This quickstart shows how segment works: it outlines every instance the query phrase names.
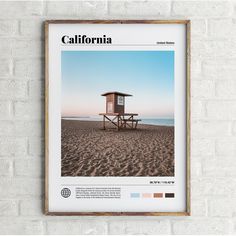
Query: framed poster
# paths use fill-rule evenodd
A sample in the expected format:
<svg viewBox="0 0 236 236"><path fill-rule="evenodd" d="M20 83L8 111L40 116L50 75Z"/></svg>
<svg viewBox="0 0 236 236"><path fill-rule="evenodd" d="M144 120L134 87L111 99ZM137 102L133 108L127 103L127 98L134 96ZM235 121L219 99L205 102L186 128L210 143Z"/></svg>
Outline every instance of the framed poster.
<svg viewBox="0 0 236 236"><path fill-rule="evenodd" d="M45 133L46 149L45 214L52 215L190 215L190 20L166 21L151 20L147 21L134 20L122 21L118 20L104 21L52 20L45 22L46 70L46 128Z"/></svg>

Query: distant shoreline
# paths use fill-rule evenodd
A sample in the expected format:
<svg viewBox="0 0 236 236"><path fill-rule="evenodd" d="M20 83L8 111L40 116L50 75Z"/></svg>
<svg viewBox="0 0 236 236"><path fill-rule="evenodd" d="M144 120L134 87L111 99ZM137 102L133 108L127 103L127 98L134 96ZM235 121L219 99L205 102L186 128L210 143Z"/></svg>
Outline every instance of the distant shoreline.
<svg viewBox="0 0 236 236"><path fill-rule="evenodd" d="M159 126L174 127L174 119L156 119L140 118L141 120L142 121L138 123L141 125L148 125ZM62 120L68 120L79 121L94 122L94 121L98 122L102 122L102 117L98 118L88 117L61 117Z"/></svg>

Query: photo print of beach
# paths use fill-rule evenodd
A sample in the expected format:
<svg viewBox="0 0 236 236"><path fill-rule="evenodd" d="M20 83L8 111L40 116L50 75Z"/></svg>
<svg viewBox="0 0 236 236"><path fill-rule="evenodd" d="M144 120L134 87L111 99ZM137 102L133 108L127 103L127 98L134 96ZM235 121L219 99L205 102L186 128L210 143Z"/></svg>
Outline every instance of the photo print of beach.
<svg viewBox="0 0 236 236"><path fill-rule="evenodd" d="M126 176L138 177L145 176L174 176L175 172L174 139L174 51L61 51L62 88L61 105L61 176L65 177L82 176L115 176L119 177Z"/></svg>

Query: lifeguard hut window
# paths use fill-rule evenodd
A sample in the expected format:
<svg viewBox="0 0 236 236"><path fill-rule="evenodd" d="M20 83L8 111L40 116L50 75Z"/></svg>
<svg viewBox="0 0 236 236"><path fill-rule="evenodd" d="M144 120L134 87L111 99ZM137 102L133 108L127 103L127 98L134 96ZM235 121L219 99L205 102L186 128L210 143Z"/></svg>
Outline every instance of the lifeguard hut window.
<svg viewBox="0 0 236 236"><path fill-rule="evenodd" d="M118 96L117 99L117 105L120 105L124 106L124 97L122 96Z"/></svg>

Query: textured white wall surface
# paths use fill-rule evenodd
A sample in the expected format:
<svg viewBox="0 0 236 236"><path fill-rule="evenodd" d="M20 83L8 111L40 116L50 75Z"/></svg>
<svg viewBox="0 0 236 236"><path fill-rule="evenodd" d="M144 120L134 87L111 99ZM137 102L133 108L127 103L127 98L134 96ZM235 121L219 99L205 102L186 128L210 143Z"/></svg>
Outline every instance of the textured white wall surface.
<svg viewBox="0 0 236 236"><path fill-rule="evenodd" d="M176 234L221 234L236 233L236 56L236 5L234 1L211 0L205 1L194 1L172 0L150 1L141 1L112 2L102 1L60 2L50 1L22 2L0 1L0 234ZM192 215L188 217L52 217L43 215L44 179L44 72L44 46L43 23L47 19L192 19L191 47L192 51L192 75L191 94L192 150L191 161Z"/></svg>

